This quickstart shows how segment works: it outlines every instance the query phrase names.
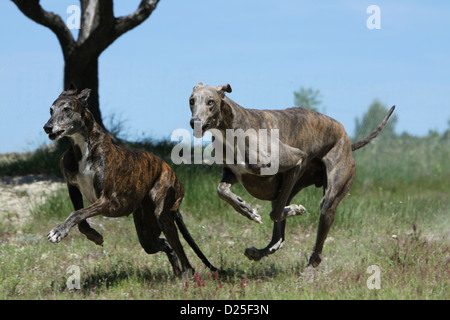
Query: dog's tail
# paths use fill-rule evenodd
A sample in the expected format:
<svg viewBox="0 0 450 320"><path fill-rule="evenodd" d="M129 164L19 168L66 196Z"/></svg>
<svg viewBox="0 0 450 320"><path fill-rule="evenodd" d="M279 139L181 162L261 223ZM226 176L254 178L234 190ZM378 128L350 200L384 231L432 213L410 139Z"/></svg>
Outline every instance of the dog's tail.
<svg viewBox="0 0 450 320"><path fill-rule="evenodd" d="M176 223L180 231L184 238L187 242L192 248L197 255L203 262L211 271L217 271L221 273L223 273L224 272L220 270L213 266L208 260L197 245L196 243L187 229L186 225L185 225L180 212L178 210L175 217L175 219Z"/></svg>
<svg viewBox="0 0 450 320"><path fill-rule="evenodd" d="M379 133L383 130L395 108L395 104L389 111L383 120L377 128L368 135L368 136L361 140L356 142L351 145L352 149L352 151L354 151L363 147L369 143L379 135Z"/></svg>

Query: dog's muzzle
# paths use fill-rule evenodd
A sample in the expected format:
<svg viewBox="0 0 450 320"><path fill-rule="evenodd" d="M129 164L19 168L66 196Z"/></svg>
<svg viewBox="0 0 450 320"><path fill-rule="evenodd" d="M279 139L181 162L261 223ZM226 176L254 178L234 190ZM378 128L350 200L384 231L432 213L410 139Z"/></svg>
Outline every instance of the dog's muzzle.
<svg viewBox="0 0 450 320"><path fill-rule="evenodd" d="M53 141L54 140L58 139L64 132L64 130L60 130L56 132L53 132L54 127L48 123L43 127L45 132L49 135L49 139Z"/></svg>
<svg viewBox="0 0 450 320"><path fill-rule="evenodd" d="M197 118L191 118L190 123L191 128L194 129L195 127L195 123L198 122L201 124L201 119Z"/></svg>

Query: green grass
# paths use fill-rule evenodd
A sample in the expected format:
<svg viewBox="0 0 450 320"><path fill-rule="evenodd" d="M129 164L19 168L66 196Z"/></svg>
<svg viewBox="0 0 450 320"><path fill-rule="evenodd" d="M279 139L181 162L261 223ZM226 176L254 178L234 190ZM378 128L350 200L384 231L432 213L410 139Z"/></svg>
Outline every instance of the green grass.
<svg viewBox="0 0 450 320"><path fill-rule="evenodd" d="M132 217L114 219L102 217L91 218L91 223L105 238L104 247L99 247L90 242L74 228L68 237L58 244L51 244L46 239L46 233L70 214L72 207L66 191L57 192L43 204L33 208L31 222L19 228L0 218L0 299L218 299L223 300L246 299L252 300L335 299L449 299L449 242L450 168L448 161L450 154L449 141L440 137L430 137L421 139L400 139L389 142L378 142L356 152L357 178L349 194L341 203L324 248L322 264L314 270L306 267L316 237L321 189L309 188L297 195L292 202L304 205L308 211L302 216L288 219L286 234L286 243L282 249L259 262L250 261L242 254L247 246L264 247L270 240L272 225L269 217L270 203L254 199L239 185L233 187L234 192L259 209L264 222L261 226L251 222L237 213L217 196L216 190L220 177L220 167L200 166L173 166L184 186L186 195L181 208L187 226L196 241L213 264L228 271L228 276L219 277L205 268L183 239L182 242L189 259L196 269L195 276L180 278L175 277L165 254L147 255L139 245ZM71 274L66 269L73 265L80 267L81 290L68 290L66 283ZM366 271L371 264L380 267L380 289L368 290L367 281L371 275Z"/></svg>

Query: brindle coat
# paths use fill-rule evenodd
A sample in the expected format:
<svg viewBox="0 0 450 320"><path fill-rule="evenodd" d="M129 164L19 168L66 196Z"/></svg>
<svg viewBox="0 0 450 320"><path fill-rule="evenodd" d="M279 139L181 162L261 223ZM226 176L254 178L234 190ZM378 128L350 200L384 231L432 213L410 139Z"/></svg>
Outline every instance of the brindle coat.
<svg viewBox="0 0 450 320"><path fill-rule="evenodd" d="M179 210L184 194L183 186L169 165L156 156L146 152L126 149L113 144L109 136L95 121L86 103L90 90L86 89L77 95L76 89L63 92L51 106L51 117L43 128L52 141L64 136L70 137L71 146L61 158L61 169L67 181L70 198L75 209L64 222L59 224L48 233L49 241L56 243L68 235L69 230L76 225L87 238L100 246L103 242L103 237L89 225L86 219L98 215L109 217L120 217L133 213L134 221L139 240L145 251L150 254L165 251L176 275L181 273L177 258L181 261L182 271L193 270L185 254L179 239L175 222L186 240L205 264L213 271L218 270L209 263L190 235L184 224ZM83 196L90 205L83 209ZM167 239L159 238L162 231Z"/></svg>
<svg viewBox="0 0 450 320"><path fill-rule="evenodd" d="M270 216L274 223L272 239L265 249L247 248L245 254L249 259L258 260L276 251L284 244L286 217L302 214L306 210L301 206L289 205L292 198L302 189L311 185L323 188L323 198L320 204L321 211L316 242L313 252L309 260L309 265L316 266L321 263L321 254L326 237L333 221L338 204L349 190L355 177L356 167L352 152L367 144L379 134L387 122L394 109L393 106L382 122L367 138L352 144L342 124L327 116L305 108L291 108L283 110L259 110L245 109L224 95L232 90L229 84L216 87L206 86L200 82L194 89L190 97L190 106L192 114L191 123L192 128L197 126L202 129L193 135L202 136L206 130L218 129L222 140L226 135L226 130L279 129L279 169L274 175L261 175L257 170L263 167L261 163L251 165L248 161L250 152L245 148L245 165L223 163L222 178L218 188L218 195L240 213L255 222L261 222L261 218L253 208L229 189L233 184L240 182L249 193L256 198L273 202ZM258 148L267 149L259 142Z"/></svg>

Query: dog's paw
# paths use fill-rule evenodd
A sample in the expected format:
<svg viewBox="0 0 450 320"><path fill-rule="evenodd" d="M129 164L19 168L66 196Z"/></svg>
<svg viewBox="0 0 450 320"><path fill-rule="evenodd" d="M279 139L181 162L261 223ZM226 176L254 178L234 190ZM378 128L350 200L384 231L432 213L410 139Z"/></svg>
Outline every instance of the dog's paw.
<svg viewBox="0 0 450 320"><path fill-rule="evenodd" d="M301 205L292 204L290 205L285 207L284 210L284 214L286 217L302 215L306 212L306 209Z"/></svg>
<svg viewBox="0 0 450 320"><path fill-rule="evenodd" d="M313 252L309 260L308 265L315 268L316 267L321 263L322 259L322 258L321 254L316 254L318 253Z"/></svg>
<svg viewBox="0 0 450 320"><path fill-rule="evenodd" d="M260 260L265 256L262 252L262 251L254 247L249 247L251 248L246 248L244 254L249 260L258 261Z"/></svg>
<svg viewBox="0 0 450 320"><path fill-rule="evenodd" d="M94 240L94 242L96 245L103 246L103 242L104 242L103 238L100 234L100 237L98 239Z"/></svg>
<svg viewBox="0 0 450 320"><path fill-rule="evenodd" d="M58 243L59 242L68 235L68 230L65 229L63 224L60 224L54 228L47 234L47 238L50 242L54 243Z"/></svg>
<svg viewBox="0 0 450 320"><path fill-rule="evenodd" d="M250 206L241 207L245 210L243 210L246 216L247 217L251 220L259 224L262 224L262 219L257 210L250 207Z"/></svg>
<svg viewBox="0 0 450 320"><path fill-rule="evenodd" d="M258 214L256 209L253 209L253 211L254 211L252 215L251 220L259 224L262 224L262 219L260 215Z"/></svg>
<svg viewBox="0 0 450 320"><path fill-rule="evenodd" d="M238 204L239 206L237 210L243 215L250 219L251 220L257 223L262 224L262 219L257 210L252 208L252 207L239 197L236 199L240 202Z"/></svg>

